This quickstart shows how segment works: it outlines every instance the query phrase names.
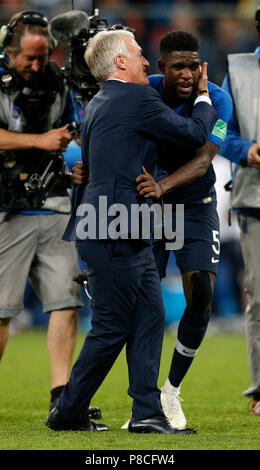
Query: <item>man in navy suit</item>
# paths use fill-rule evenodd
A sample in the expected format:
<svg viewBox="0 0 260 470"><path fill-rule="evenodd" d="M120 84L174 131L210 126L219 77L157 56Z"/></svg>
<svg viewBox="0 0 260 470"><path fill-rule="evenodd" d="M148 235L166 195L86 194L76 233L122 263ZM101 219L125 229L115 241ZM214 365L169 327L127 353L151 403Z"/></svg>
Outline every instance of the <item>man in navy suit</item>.
<svg viewBox="0 0 260 470"><path fill-rule="evenodd" d="M89 402L103 381L125 344L129 374L129 394L133 399L132 417L129 424L129 431L139 433L157 432L165 434L192 433L192 429L173 429L164 416L160 402L160 392L157 385L164 327L164 312L158 273L154 260L150 235L143 238L136 228L139 221L120 218L120 230L110 230L109 221L115 221L118 209L124 207L129 215L134 205L151 204L147 199L140 200L136 187L136 178L145 167L152 175L156 170L158 142L162 141L185 146L203 145L217 118L208 96L206 70L204 65L198 89L198 95L191 118L184 118L175 114L163 104L158 93L149 87L145 69L150 64L142 55L141 49L130 32L122 30L100 32L91 39L85 53L85 59L92 73L98 81L104 82L101 89L88 105L82 138L83 146L83 162L87 164L89 172L88 183L78 195L78 202L64 236L67 241L76 239L79 252L88 265L89 286L92 302L92 328L88 334L80 354L73 368L70 379L61 396L57 405L48 416L46 425L55 430L107 430L105 425L91 422L86 412ZM107 212L100 205L100 199L106 202Z"/></svg>

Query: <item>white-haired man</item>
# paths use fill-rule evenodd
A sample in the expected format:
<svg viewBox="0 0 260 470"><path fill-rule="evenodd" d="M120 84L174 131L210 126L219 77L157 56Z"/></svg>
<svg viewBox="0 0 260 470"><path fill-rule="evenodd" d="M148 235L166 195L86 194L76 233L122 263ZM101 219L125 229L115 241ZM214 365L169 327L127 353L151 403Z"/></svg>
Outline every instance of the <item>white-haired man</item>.
<svg viewBox="0 0 260 470"><path fill-rule="evenodd" d="M149 87L146 72L149 63L142 55L142 51L131 32L121 30L98 33L90 42L84 55L92 74L104 85L87 106L86 117L82 136L83 148L83 161L88 164L89 173L88 184L83 186L78 202L64 236L67 241L76 239L80 255L87 262L92 303L92 327L73 369L69 382L63 391L56 408L50 413L46 425L55 430L75 429L88 430L105 430L107 426L90 422L84 411L96 391L103 381L125 344L129 374L129 393L133 400L132 417L129 424L129 431L139 433L155 432L164 434L191 433L192 429L177 430L171 427L163 413L160 401L160 391L157 385L164 327L164 313L159 278L152 250L151 237L143 238L140 233L131 233L132 219L127 226L124 220L120 220L120 234L104 228L104 219L115 220L117 214L110 218L112 208L124 205L130 215L133 204L152 204L152 200L140 199L136 187L136 178L144 167L152 174L156 171L157 155L157 143L162 140L185 145L202 145L207 139L208 133L217 118L208 98L206 70L204 66L199 88L201 96L195 102L192 118L184 118L176 115L161 101L158 93ZM81 228L84 221L86 205L94 207L96 214L95 237L90 238ZM106 198L107 212L101 221L99 202L100 195Z"/></svg>

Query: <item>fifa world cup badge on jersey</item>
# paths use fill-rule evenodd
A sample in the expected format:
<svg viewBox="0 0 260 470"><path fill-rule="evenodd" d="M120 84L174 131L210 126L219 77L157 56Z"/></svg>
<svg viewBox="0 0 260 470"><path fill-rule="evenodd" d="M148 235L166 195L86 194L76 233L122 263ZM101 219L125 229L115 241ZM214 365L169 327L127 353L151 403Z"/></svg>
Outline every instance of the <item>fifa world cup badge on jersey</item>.
<svg viewBox="0 0 260 470"><path fill-rule="evenodd" d="M224 121L220 119L218 119L211 133L213 135L219 138L224 141L226 136L227 130L227 123Z"/></svg>

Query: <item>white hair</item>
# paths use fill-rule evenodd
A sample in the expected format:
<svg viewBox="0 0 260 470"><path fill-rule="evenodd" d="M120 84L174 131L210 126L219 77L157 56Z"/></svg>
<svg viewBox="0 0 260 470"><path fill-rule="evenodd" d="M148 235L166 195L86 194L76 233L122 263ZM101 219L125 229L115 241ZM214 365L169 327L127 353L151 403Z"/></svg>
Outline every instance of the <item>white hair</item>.
<svg viewBox="0 0 260 470"><path fill-rule="evenodd" d="M116 66L113 59L118 55L130 56L125 40L126 38L135 39L132 32L125 30L114 30L112 31L101 31L88 41L88 44L84 56L86 62L92 74L99 82L103 82L108 76L116 70Z"/></svg>

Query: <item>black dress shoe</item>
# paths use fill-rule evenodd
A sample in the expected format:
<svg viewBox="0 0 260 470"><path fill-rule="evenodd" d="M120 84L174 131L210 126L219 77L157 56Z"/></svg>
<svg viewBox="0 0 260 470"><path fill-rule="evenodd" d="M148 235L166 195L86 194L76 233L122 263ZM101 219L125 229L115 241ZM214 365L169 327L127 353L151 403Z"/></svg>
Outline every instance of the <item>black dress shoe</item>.
<svg viewBox="0 0 260 470"><path fill-rule="evenodd" d="M99 419L102 417L101 410L99 407L90 406L88 409L88 415L90 419ZM57 404L59 399L59 396L55 397L57 398L53 398L50 400L49 411L50 413L54 407L56 407Z"/></svg>
<svg viewBox="0 0 260 470"><path fill-rule="evenodd" d="M53 430L58 431L68 430L75 431L81 430L84 431L107 431L108 427L105 424L97 423L90 421L88 417L83 421L79 422L72 422L65 420L61 414L55 406L48 416L46 421L46 425Z"/></svg>
<svg viewBox="0 0 260 470"><path fill-rule="evenodd" d="M141 420L135 420L131 418L129 424L128 428L129 432L136 433L152 433L173 434L191 434L196 433L196 430L191 428L178 429L172 428L165 416L158 416L152 418Z"/></svg>

